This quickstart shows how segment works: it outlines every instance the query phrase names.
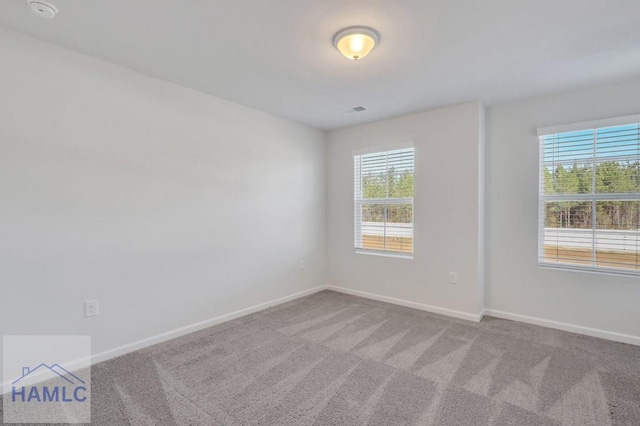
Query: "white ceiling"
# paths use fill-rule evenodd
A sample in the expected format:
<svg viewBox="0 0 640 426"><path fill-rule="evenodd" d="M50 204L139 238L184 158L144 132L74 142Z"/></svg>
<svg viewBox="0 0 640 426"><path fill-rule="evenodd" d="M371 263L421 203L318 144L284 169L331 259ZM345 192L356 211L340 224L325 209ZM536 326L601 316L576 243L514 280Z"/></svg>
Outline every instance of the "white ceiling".
<svg viewBox="0 0 640 426"><path fill-rule="evenodd" d="M0 5L0 25L13 29L176 83L322 129L333 129L434 107L478 99L488 104L614 79L622 79L640 74L640 0L219 0L53 0L61 12L52 22L31 14L24 0L1 0ZM332 47L331 38L336 31L351 24L375 27L383 36L380 45L367 58L356 62L346 60ZM344 112L360 104L369 110L361 113Z"/></svg>

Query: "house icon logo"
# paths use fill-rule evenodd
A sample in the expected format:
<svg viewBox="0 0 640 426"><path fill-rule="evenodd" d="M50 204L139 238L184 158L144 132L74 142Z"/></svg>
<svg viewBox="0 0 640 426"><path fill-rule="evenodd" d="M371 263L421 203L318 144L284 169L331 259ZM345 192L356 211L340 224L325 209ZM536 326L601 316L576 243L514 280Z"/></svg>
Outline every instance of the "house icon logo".
<svg viewBox="0 0 640 426"><path fill-rule="evenodd" d="M14 385L34 373L40 371L45 372L43 371L48 370L55 375L63 379L67 382L71 384L85 384L85 382L81 379L58 364L57 363L50 366L43 363L32 369L28 367L23 367L22 372L22 376L11 384L15 384Z"/></svg>
<svg viewBox="0 0 640 426"><path fill-rule="evenodd" d="M87 401L87 389L85 381L58 364L49 365L42 363L33 368L27 367L22 367L22 375L16 380L12 382L12 402L32 403L63 402L83 402ZM27 378L34 378L38 380L39 384L28 385L24 385Z"/></svg>

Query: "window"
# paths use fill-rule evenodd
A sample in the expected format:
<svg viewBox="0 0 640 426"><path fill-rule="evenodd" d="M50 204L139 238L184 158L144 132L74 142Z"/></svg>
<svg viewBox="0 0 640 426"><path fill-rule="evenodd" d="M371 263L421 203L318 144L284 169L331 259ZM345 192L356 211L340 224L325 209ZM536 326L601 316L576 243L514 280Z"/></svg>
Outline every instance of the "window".
<svg viewBox="0 0 640 426"><path fill-rule="evenodd" d="M413 255L413 234L414 170L414 148L405 148L390 151L378 152L354 156L355 232L355 247L358 250L407 256Z"/></svg>
<svg viewBox="0 0 640 426"><path fill-rule="evenodd" d="M640 117L634 116L634 124L620 124L630 119L600 120L601 127L587 127L563 126L567 131L540 131L540 160L539 265L640 275L640 123Z"/></svg>

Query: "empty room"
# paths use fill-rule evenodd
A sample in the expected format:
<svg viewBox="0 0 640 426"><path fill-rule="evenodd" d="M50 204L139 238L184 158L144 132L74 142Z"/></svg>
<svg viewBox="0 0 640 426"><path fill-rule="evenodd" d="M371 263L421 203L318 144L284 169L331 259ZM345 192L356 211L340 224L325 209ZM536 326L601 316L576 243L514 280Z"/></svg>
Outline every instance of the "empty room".
<svg viewBox="0 0 640 426"><path fill-rule="evenodd" d="M1 0L0 7L0 423L5 424L88 424L110 426L257 425L640 426L640 0L348 0Z"/></svg>

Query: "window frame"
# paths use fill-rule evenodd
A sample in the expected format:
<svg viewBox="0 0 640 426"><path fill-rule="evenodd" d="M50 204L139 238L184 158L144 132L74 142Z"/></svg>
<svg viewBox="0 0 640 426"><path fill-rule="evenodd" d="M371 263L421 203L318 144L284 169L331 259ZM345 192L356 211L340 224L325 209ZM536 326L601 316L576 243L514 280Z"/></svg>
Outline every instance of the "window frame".
<svg viewBox="0 0 640 426"><path fill-rule="evenodd" d="M379 146L372 148L360 150L355 150L352 152L354 169L353 196L354 203L353 207L354 217L354 253L361 254L403 259L413 259L415 251L415 147L412 141L407 143L384 146ZM393 197L377 198L364 198L362 192L362 166L357 164L357 158L367 155L387 153L405 149L409 149L413 150L413 170L414 176L413 193L413 197L407 197L397 198ZM382 239L386 241L386 206L396 204L407 205L411 204L411 253L392 250L382 249L381 250L362 247L362 208L366 205L374 205L379 204L385 205L385 234Z"/></svg>
<svg viewBox="0 0 640 426"><path fill-rule="evenodd" d="M542 128L537 130L539 152L538 171L538 238L537 245L538 267L546 269L586 272L590 273L634 277L640 276L640 269L633 269L629 268L598 266L594 264L588 265L544 261L544 250L546 214L546 202L578 201L591 202L592 222L591 228L584 228L591 230L593 237L593 247L595 247L595 240L598 229L597 220L597 203L603 201L640 201L640 192L617 193L597 192L596 179L597 173L596 164L607 160L606 156L598 157L596 144L598 131L606 128L629 125L639 125L639 140L640 138L640 114L616 117ZM546 137L575 132L590 130L594 132L594 147L592 159L593 169L593 180L591 193L561 194L546 194L544 188L544 180L545 154L544 150ZM596 249L592 247L592 254L595 262Z"/></svg>

